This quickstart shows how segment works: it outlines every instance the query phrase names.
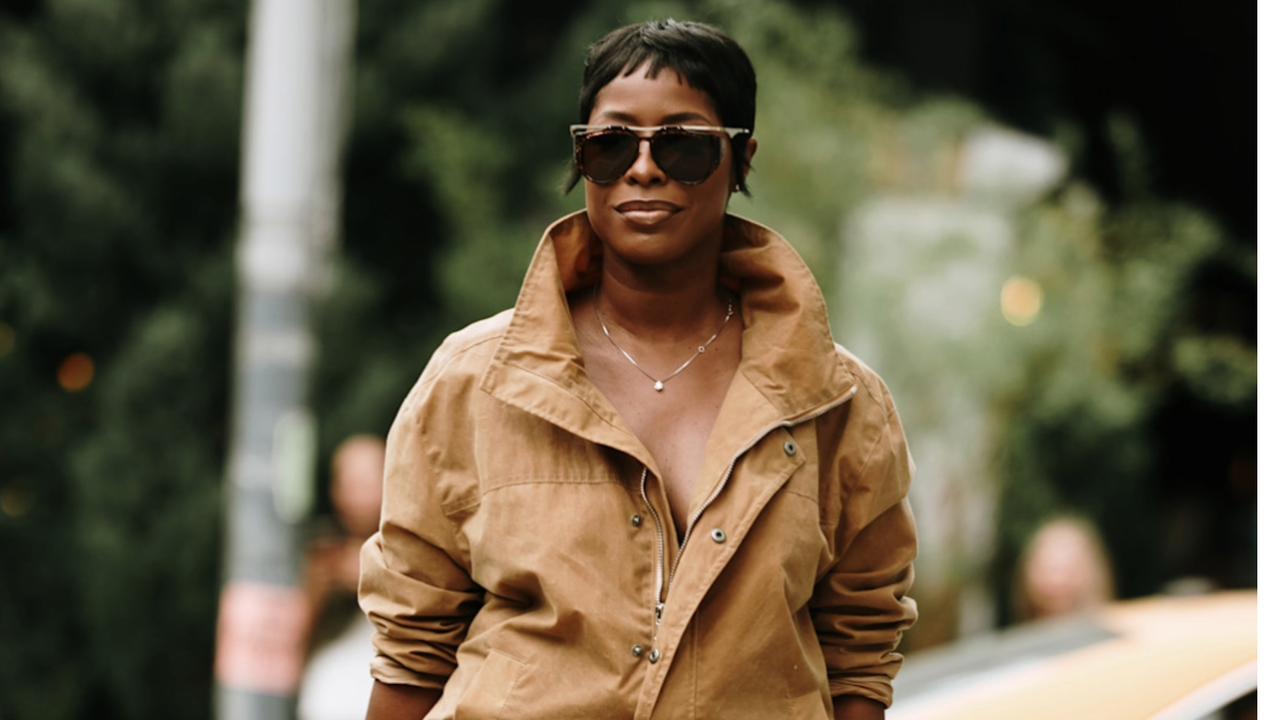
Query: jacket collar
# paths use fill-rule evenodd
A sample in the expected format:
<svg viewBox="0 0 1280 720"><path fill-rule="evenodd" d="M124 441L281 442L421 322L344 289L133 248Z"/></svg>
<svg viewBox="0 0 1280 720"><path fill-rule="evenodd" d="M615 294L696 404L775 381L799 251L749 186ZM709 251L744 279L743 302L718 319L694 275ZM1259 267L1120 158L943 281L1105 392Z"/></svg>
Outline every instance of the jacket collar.
<svg viewBox="0 0 1280 720"><path fill-rule="evenodd" d="M744 328L741 363L724 409L735 403L734 392L746 392L754 397L736 400L753 406L751 425L771 425L803 418L851 393L855 380L838 355L830 330L822 294L803 260L781 236L764 226L727 214L721 258L722 282L739 293ZM526 275L509 324L482 381L482 390L594 442L616 447L643 459L648 456L611 404L587 378L565 293L594 284L600 278L601 242L592 230L584 210L553 223L544 233Z"/></svg>

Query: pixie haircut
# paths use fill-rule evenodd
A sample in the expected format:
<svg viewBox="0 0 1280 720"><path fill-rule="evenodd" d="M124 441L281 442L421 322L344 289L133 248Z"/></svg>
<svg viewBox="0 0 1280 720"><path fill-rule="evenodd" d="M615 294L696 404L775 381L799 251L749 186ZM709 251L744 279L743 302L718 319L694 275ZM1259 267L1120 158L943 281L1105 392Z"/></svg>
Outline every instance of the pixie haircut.
<svg viewBox="0 0 1280 720"><path fill-rule="evenodd" d="M579 97L579 123L587 123L601 89L617 77L631 74L647 63L646 78L654 78L665 69L671 69L693 88L706 93L724 126L754 130L756 87L755 72L749 58L739 45L719 28L698 22L685 22L670 19L633 24L613 30L590 46ZM750 195L744 182L748 166L745 149L751 135L743 133L730 141L734 184L745 194ZM566 194L576 185L582 174L572 164L564 186Z"/></svg>

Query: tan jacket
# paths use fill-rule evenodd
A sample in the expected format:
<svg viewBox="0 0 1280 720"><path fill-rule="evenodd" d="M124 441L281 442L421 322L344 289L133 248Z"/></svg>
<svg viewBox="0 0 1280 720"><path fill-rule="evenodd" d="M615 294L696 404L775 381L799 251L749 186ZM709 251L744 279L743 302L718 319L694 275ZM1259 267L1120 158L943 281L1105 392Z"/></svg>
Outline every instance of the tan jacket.
<svg viewBox="0 0 1280 720"><path fill-rule="evenodd" d="M678 545L654 460L585 373L564 293L597 281L600 247L583 212L551 225L535 253L515 308L456 332L441 345L403 405L390 433L381 530L363 548L361 602L378 631L373 674L378 680L445 689L429 719L765 718L830 718L832 696L855 692L888 703L901 658L894 648L917 614L908 592L916 548L915 525L906 498L913 467L890 395L877 375L832 341L820 292L800 257L773 231L733 216L727 217L722 265L726 283L740 292L743 318L742 358L705 451L683 548Z"/></svg>

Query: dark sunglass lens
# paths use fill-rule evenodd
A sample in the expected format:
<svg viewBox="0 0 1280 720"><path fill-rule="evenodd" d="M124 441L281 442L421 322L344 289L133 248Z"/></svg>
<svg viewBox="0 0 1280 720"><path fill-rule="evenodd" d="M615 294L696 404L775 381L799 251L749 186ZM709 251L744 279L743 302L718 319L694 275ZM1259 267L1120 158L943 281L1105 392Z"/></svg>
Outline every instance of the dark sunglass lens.
<svg viewBox="0 0 1280 720"><path fill-rule="evenodd" d="M581 141L580 169L589 181L604 184L612 182L626 172L636 158L639 141L637 137L630 133L618 131L609 131L592 134L586 137Z"/></svg>
<svg viewBox="0 0 1280 720"><path fill-rule="evenodd" d="M718 166L720 157L720 141L717 136L691 133L680 131L659 132L650 142L655 161L671 179L684 183L698 183L707 179Z"/></svg>

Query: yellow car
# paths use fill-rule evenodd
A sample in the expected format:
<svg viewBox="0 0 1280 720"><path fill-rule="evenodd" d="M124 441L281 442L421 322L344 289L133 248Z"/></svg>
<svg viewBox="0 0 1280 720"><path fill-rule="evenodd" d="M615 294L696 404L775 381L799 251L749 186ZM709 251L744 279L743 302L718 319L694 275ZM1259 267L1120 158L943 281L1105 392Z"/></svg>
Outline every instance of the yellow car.
<svg viewBox="0 0 1280 720"><path fill-rule="evenodd" d="M1198 596L1162 596L1112 603L1091 615L1031 624L910 654L895 684L895 702L887 714L887 720L1191 720L1243 720L1256 717L1257 665L1257 591L1222 591Z"/></svg>

